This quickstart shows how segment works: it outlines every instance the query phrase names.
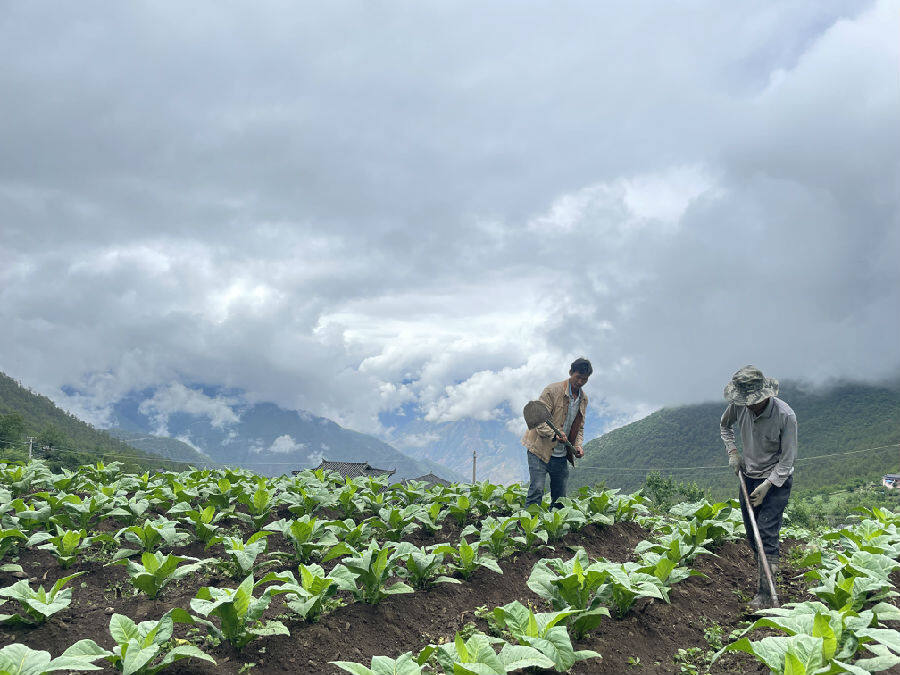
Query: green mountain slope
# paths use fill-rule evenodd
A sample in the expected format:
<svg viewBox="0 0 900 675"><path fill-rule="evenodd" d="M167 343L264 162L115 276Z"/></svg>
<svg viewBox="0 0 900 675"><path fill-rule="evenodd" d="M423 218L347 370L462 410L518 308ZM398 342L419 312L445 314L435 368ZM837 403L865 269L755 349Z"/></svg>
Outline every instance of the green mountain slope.
<svg viewBox="0 0 900 675"><path fill-rule="evenodd" d="M845 383L823 390L808 390L791 383L784 383L779 396L791 406L797 415L799 434L798 460L795 466L794 490L803 492L854 486L865 482L878 481L883 473L900 471L900 387ZM641 420L609 432L585 444L585 456L571 476L570 485L574 487L605 481L607 486L634 489L641 485L649 471L656 469L678 481L694 482L718 495L733 494L737 489L736 479L726 466L727 459L719 433L719 419L726 406L725 401L662 409Z"/></svg>
<svg viewBox="0 0 900 675"><path fill-rule="evenodd" d="M5 374L0 373L0 461L26 459L28 454L27 437L34 437L34 455L46 459L55 470L62 466L73 468L85 463L121 461L128 470L141 470L149 468L168 468L182 471L186 466L142 451L97 429L58 407L48 398L30 391Z"/></svg>
<svg viewBox="0 0 900 675"><path fill-rule="evenodd" d="M219 466L207 455L197 450L190 445L177 439L114 428L105 430L110 435L127 443L131 446L148 453L181 462L185 462L198 467L210 467Z"/></svg>

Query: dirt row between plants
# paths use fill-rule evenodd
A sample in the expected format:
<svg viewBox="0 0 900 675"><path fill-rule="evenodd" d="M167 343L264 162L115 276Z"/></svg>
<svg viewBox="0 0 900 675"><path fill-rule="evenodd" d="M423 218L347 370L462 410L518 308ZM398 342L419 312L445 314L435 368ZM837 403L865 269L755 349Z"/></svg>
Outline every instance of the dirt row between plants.
<svg viewBox="0 0 900 675"><path fill-rule="evenodd" d="M472 622L483 631L488 627L474 614L479 607L492 608L518 599L546 612L550 608L525 585L535 563L545 557L571 557L572 547L583 546L591 558L603 557L617 562L631 559L634 546L650 534L634 522L625 522L606 527L589 526L568 536L554 546L501 559L502 576L482 568L463 584L441 584L413 594L392 596L374 606L356 602L339 608L312 625L283 616L283 597L276 597L264 618L279 618L289 627L292 635L258 638L239 652L226 643L204 646L200 632L180 626L175 634L188 638L216 659L217 666L191 660L176 663L167 673L231 675L246 672L246 663L254 663L251 673L344 673L327 662L337 660L362 662L367 665L373 655L395 656L449 638ZM572 673L683 673L673 658L679 648L700 647L705 653L710 647L703 633L710 628L720 628L724 638L745 619L746 601L754 592L755 567L747 544L740 541L724 544L714 556L700 556L692 565L709 578L693 577L672 587L669 603L641 600L623 620L606 619L594 633L576 643L576 649L593 649L604 657L575 664ZM133 594L123 566L76 565L70 570L61 570L50 554L41 551L23 552L19 563L48 588L56 578L81 569L87 573L69 583L73 590L73 604L37 628L0 629L0 645L18 641L56 656L79 639L90 638L109 649L108 623L112 611L125 614L136 621L156 619L173 606L187 608L201 585L235 586L235 582L213 575L198 574L165 589L157 601ZM766 668L747 655L728 656L713 666L712 673L766 673ZM804 583L790 580L799 570L785 569L784 601L806 599ZM178 551L202 556L202 546L196 544ZM796 541L783 544L783 561ZM294 569L289 563L272 569Z"/></svg>

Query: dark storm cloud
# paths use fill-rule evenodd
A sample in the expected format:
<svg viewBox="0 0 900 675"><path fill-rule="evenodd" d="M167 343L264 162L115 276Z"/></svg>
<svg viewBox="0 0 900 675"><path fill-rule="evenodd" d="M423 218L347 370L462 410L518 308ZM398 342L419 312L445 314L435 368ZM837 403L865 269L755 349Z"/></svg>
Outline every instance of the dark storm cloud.
<svg viewBox="0 0 900 675"><path fill-rule="evenodd" d="M86 390L76 405L101 422L108 403L133 387L212 381L374 431L378 412L413 401L430 420L493 415L498 405L527 397L580 353L595 359L597 402L625 416L659 403L714 397L731 371L750 360L782 377L874 376L898 365L898 228L897 49L889 3L795 3L746 6L570 3L564 4L322 4L28 4L8 5L1 24L0 193L3 369L50 393L65 383Z"/></svg>

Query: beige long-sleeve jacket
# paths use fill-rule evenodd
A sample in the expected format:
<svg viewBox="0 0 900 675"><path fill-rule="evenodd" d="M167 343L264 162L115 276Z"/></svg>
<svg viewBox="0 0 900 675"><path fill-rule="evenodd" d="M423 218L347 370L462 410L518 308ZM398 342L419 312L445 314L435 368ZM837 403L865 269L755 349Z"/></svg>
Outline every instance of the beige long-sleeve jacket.
<svg viewBox="0 0 900 675"><path fill-rule="evenodd" d="M582 387L579 409L570 429L576 430L574 437L563 426L565 422L569 404L568 385L568 379L562 381L548 385L543 391L539 398L549 407L554 425L566 434L572 444L576 446L583 446L583 430L588 398ZM531 452L536 455L544 462L549 462L555 444L553 440L554 433L548 424L542 424L532 429L526 431L521 440L522 444ZM571 450L567 450L567 460L574 465L574 455Z"/></svg>

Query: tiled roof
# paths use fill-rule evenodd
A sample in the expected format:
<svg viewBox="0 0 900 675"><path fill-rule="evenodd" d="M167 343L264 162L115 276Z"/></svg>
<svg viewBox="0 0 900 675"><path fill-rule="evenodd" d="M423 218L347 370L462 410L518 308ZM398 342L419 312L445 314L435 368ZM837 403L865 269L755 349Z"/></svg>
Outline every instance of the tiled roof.
<svg viewBox="0 0 900 675"><path fill-rule="evenodd" d="M320 469L337 472L344 478L353 478L363 476L393 475L396 471L396 469L389 470L372 467L368 462L331 462L323 459L319 466L315 467L316 471Z"/></svg>

